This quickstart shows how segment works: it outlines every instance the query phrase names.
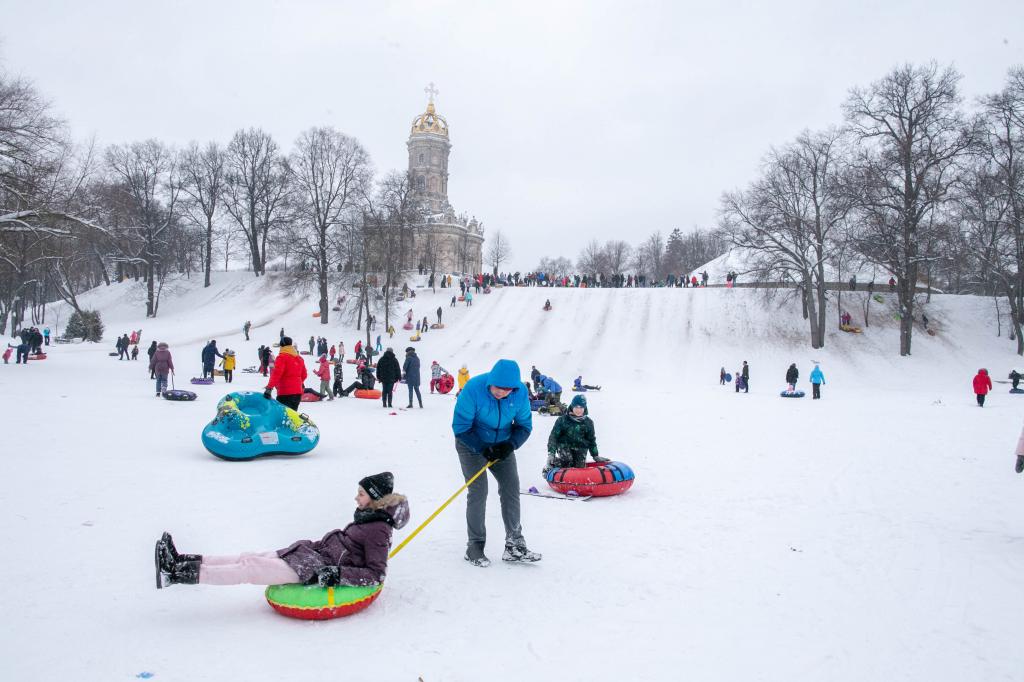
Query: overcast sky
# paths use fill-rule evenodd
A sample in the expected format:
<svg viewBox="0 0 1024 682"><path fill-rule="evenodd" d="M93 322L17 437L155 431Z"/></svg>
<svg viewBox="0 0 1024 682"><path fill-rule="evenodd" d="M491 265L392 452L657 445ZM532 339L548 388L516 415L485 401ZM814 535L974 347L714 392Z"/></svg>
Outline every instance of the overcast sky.
<svg viewBox="0 0 1024 682"><path fill-rule="evenodd" d="M362 141L380 172L405 167L409 123L425 106L424 86L432 80L440 91L436 106L452 127L449 197L456 210L478 216L490 233L500 228L511 240L514 268L532 269L542 255L575 257L588 239L624 238L635 244L652 231L714 225L720 192L748 183L769 146L785 143L803 130L841 123L840 106L850 86L869 84L903 61L953 63L962 73L965 99L1000 89L1009 66L1024 63L1024 4L1021 0L802 2L627 2L342 2L190 1L184 2L0 0L0 59L8 71L32 79L80 139L95 135L102 144L154 137L180 146L192 140L226 142L237 128L259 125L272 133L287 150L303 128L328 124Z"/></svg>

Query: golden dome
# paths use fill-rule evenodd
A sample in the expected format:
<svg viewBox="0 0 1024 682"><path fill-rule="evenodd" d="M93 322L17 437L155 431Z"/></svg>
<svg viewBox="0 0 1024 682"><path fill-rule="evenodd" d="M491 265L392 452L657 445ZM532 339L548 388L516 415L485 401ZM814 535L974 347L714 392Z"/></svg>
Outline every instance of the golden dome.
<svg viewBox="0 0 1024 682"><path fill-rule="evenodd" d="M431 133L448 137L448 125L446 120L436 113L433 101L429 101L425 112L414 119L411 129L411 134L424 133Z"/></svg>

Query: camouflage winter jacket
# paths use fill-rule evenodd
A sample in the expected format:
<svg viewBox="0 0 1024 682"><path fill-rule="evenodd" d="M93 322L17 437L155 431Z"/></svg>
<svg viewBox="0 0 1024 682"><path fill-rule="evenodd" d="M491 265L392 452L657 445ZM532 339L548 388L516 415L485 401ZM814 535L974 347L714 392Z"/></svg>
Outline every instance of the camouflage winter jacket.
<svg viewBox="0 0 1024 682"><path fill-rule="evenodd" d="M570 415L563 415L558 418L550 433L548 441L548 453L589 451L592 456L598 456L598 450L593 420L587 416L577 418Z"/></svg>

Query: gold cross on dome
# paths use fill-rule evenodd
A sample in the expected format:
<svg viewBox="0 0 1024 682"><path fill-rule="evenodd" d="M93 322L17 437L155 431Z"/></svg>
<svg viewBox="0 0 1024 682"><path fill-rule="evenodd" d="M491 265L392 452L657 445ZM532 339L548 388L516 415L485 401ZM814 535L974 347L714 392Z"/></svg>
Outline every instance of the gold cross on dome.
<svg viewBox="0 0 1024 682"><path fill-rule="evenodd" d="M436 88L434 83L430 82L426 88L424 88L424 91L428 96L430 104L434 102L434 97L440 93Z"/></svg>

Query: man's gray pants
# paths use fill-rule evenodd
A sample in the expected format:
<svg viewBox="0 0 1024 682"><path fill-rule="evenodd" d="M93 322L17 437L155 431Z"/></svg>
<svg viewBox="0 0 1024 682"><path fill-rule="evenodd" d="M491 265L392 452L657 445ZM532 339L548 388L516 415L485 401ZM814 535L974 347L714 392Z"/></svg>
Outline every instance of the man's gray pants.
<svg viewBox="0 0 1024 682"><path fill-rule="evenodd" d="M515 453L489 467L498 484L501 513L505 528L506 542L519 542L523 539L520 520L520 500L519 479ZM486 541L485 511L488 492L488 480L485 474L468 487L466 515L468 536L468 545L477 544L482 548ZM486 465L487 461L482 455L475 453L461 442L456 440L456 448L464 476L467 481L482 468Z"/></svg>

